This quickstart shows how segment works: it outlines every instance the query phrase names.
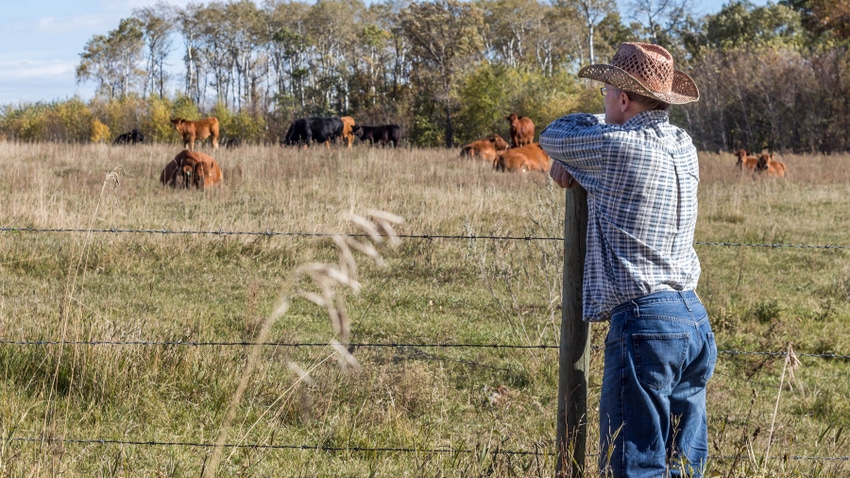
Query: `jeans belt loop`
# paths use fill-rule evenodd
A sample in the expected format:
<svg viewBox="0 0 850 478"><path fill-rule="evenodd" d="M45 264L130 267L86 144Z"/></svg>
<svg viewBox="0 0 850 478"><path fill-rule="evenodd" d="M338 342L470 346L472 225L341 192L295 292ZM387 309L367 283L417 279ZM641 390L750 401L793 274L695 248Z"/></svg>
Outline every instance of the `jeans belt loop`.
<svg viewBox="0 0 850 478"><path fill-rule="evenodd" d="M691 312L692 312L691 306L690 305L687 300L686 300L682 291L678 291L678 293L680 296L684 304L690 313Z"/></svg>
<svg viewBox="0 0 850 478"><path fill-rule="evenodd" d="M640 313L639 306L634 300L630 301L634 307L634 312L636 317L638 318L640 317Z"/></svg>

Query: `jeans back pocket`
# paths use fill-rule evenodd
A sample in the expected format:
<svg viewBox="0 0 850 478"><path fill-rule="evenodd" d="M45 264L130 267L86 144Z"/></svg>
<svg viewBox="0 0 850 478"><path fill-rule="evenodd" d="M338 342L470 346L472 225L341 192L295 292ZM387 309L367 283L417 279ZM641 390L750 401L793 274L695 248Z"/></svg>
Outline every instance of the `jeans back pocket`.
<svg viewBox="0 0 850 478"><path fill-rule="evenodd" d="M690 333L672 333L668 334L658 333L650 334L636 333L632 335L635 358L635 369L639 382L643 385L658 390L662 390L668 387L680 376L687 354L690 338Z"/></svg>

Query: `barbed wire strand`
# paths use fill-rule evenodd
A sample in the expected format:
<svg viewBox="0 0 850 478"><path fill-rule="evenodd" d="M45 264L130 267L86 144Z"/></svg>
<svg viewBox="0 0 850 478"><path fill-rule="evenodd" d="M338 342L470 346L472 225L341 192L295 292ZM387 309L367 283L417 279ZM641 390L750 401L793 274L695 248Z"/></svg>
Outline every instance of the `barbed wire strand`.
<svg viewBox="0 0 850 478"><path fill-rule="evenodd" d="M348 237L366 237L368 234L360 234L284 231L236 231L214 230L180 230L158 229L124 229L114 228L102 229L68 228L4 227L0 227L0 232L64 233L105 233L118 234L129 233L133 234L192 235L237 236L241 235L260 236L331 237L337 235ZM479 240L499 240L546 241L563 241L564 237L517 236L428 234L397 234L399 238L432 240L437 239ZM819 249L834 250L850 250L850 245L841 245L825 244L821 245L777 243L745 243L710 241L695 241L694 245L700 245L734 247L781 248Z"/></svg>
<svg viewBox="0 0 850 478"><path fill-rule="evenodd" d="M237 347L258 346L296 348L327 347L328 343L320 342L265 342L259 343L244 341L104 341L95 340L87 341L23 340L0 339L0 345L56 345L75 346L79 345L98 346L159 346L220 347L239 346ZM467 343L358 343L354 342L347 345L352 348L466 348L542 350L543 349L556 350L561 346L549 344L527 345L488 343L483 344ZM788 353L784 351L753 351L731 350L718 350L718 354L785 357ZM795 353L799 357L807 357L831 359L850 360L850 355L834 353ZM602 346L591 346L596 351L602 350Z"/></svg>
<svg viewBox="0 0 850 478"><path fill-rule="evenodd" d="M355 452L374 453L378 452L401 453L462 454L480 453L480 449L448 448L436 448L432 449L397 447L332 447L316 445L252 444L225 443L224 448L235 448L281 450L305 450L331 452ZM49 442L71 444L128 445L147 446L174 446L208 448L215 447L214 443L175 441L134 440L96 439L86 439L19 437L11 437L6 440L12 442ZM813 460L818 461L850 461L850 456L823 456L790 455L786 456L774 456L769 459ZM523 456L553 456L553 453L538 450L534 451L504 449L499 447L493 447L489 454L499 454ZM709 455L709 459L732 459L736 455ZM599 455L591 453L586 457L594 457Z"/></svg>

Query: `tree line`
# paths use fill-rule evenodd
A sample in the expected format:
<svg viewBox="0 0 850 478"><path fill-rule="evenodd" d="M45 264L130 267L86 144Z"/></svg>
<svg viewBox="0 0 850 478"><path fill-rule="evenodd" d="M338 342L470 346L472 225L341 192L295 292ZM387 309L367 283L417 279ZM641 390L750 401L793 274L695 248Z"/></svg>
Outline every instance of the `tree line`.
<svg viewBox="0 0 850 478"><path fill-rule="evenodd" d="M168 118L216 115L225 135L251 142L279 142L293 118L308 116L353 116L362 124L399 123L409 144L416 146L454 146L507 130L506 115L513 112L532 118L540 129L557 117L575 111L602 111L601 99L593 83L575 77L579 67L608 60L622 41L646 41L664 45L701 89L701 101L670 110L674 122L686 127L702 150L729 151L736 149L829 153L849 150L850 116L850 13L845 0L784 0L764 6L733 0L715 14L696 17L692 0L629 0L623 4L631 16L623 19L614 0L439 0L427 1L387 0L366 5L360 0L320 0L316 2L235 0L175 7L162 2L135 10L112 31L94 36L84 45L76 72L78 82L92 82L97 86L95 98L3 106L0 112L0 134L13 141L107 141L113 136L138 127L154 141L177 141Z"/></svg>

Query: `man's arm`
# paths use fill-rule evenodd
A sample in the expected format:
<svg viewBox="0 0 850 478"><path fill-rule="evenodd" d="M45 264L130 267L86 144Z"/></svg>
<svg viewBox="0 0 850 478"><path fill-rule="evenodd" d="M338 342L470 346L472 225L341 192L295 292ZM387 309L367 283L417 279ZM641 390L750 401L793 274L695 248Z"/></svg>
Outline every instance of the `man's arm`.
<svg viewBox="0 0 850 478"><path fill-rule="evenodd" d="M606 149L604 117L600 115L592 115L584 113L576 113L561 118L548 125L541 133L539 139L540 145L553 160L550 169L550 176L560 187L568 189L577 184L576 178L580 179L583 186L593 186L593 177L597 176L602 167L605 156L602 152Z"/></svg>

